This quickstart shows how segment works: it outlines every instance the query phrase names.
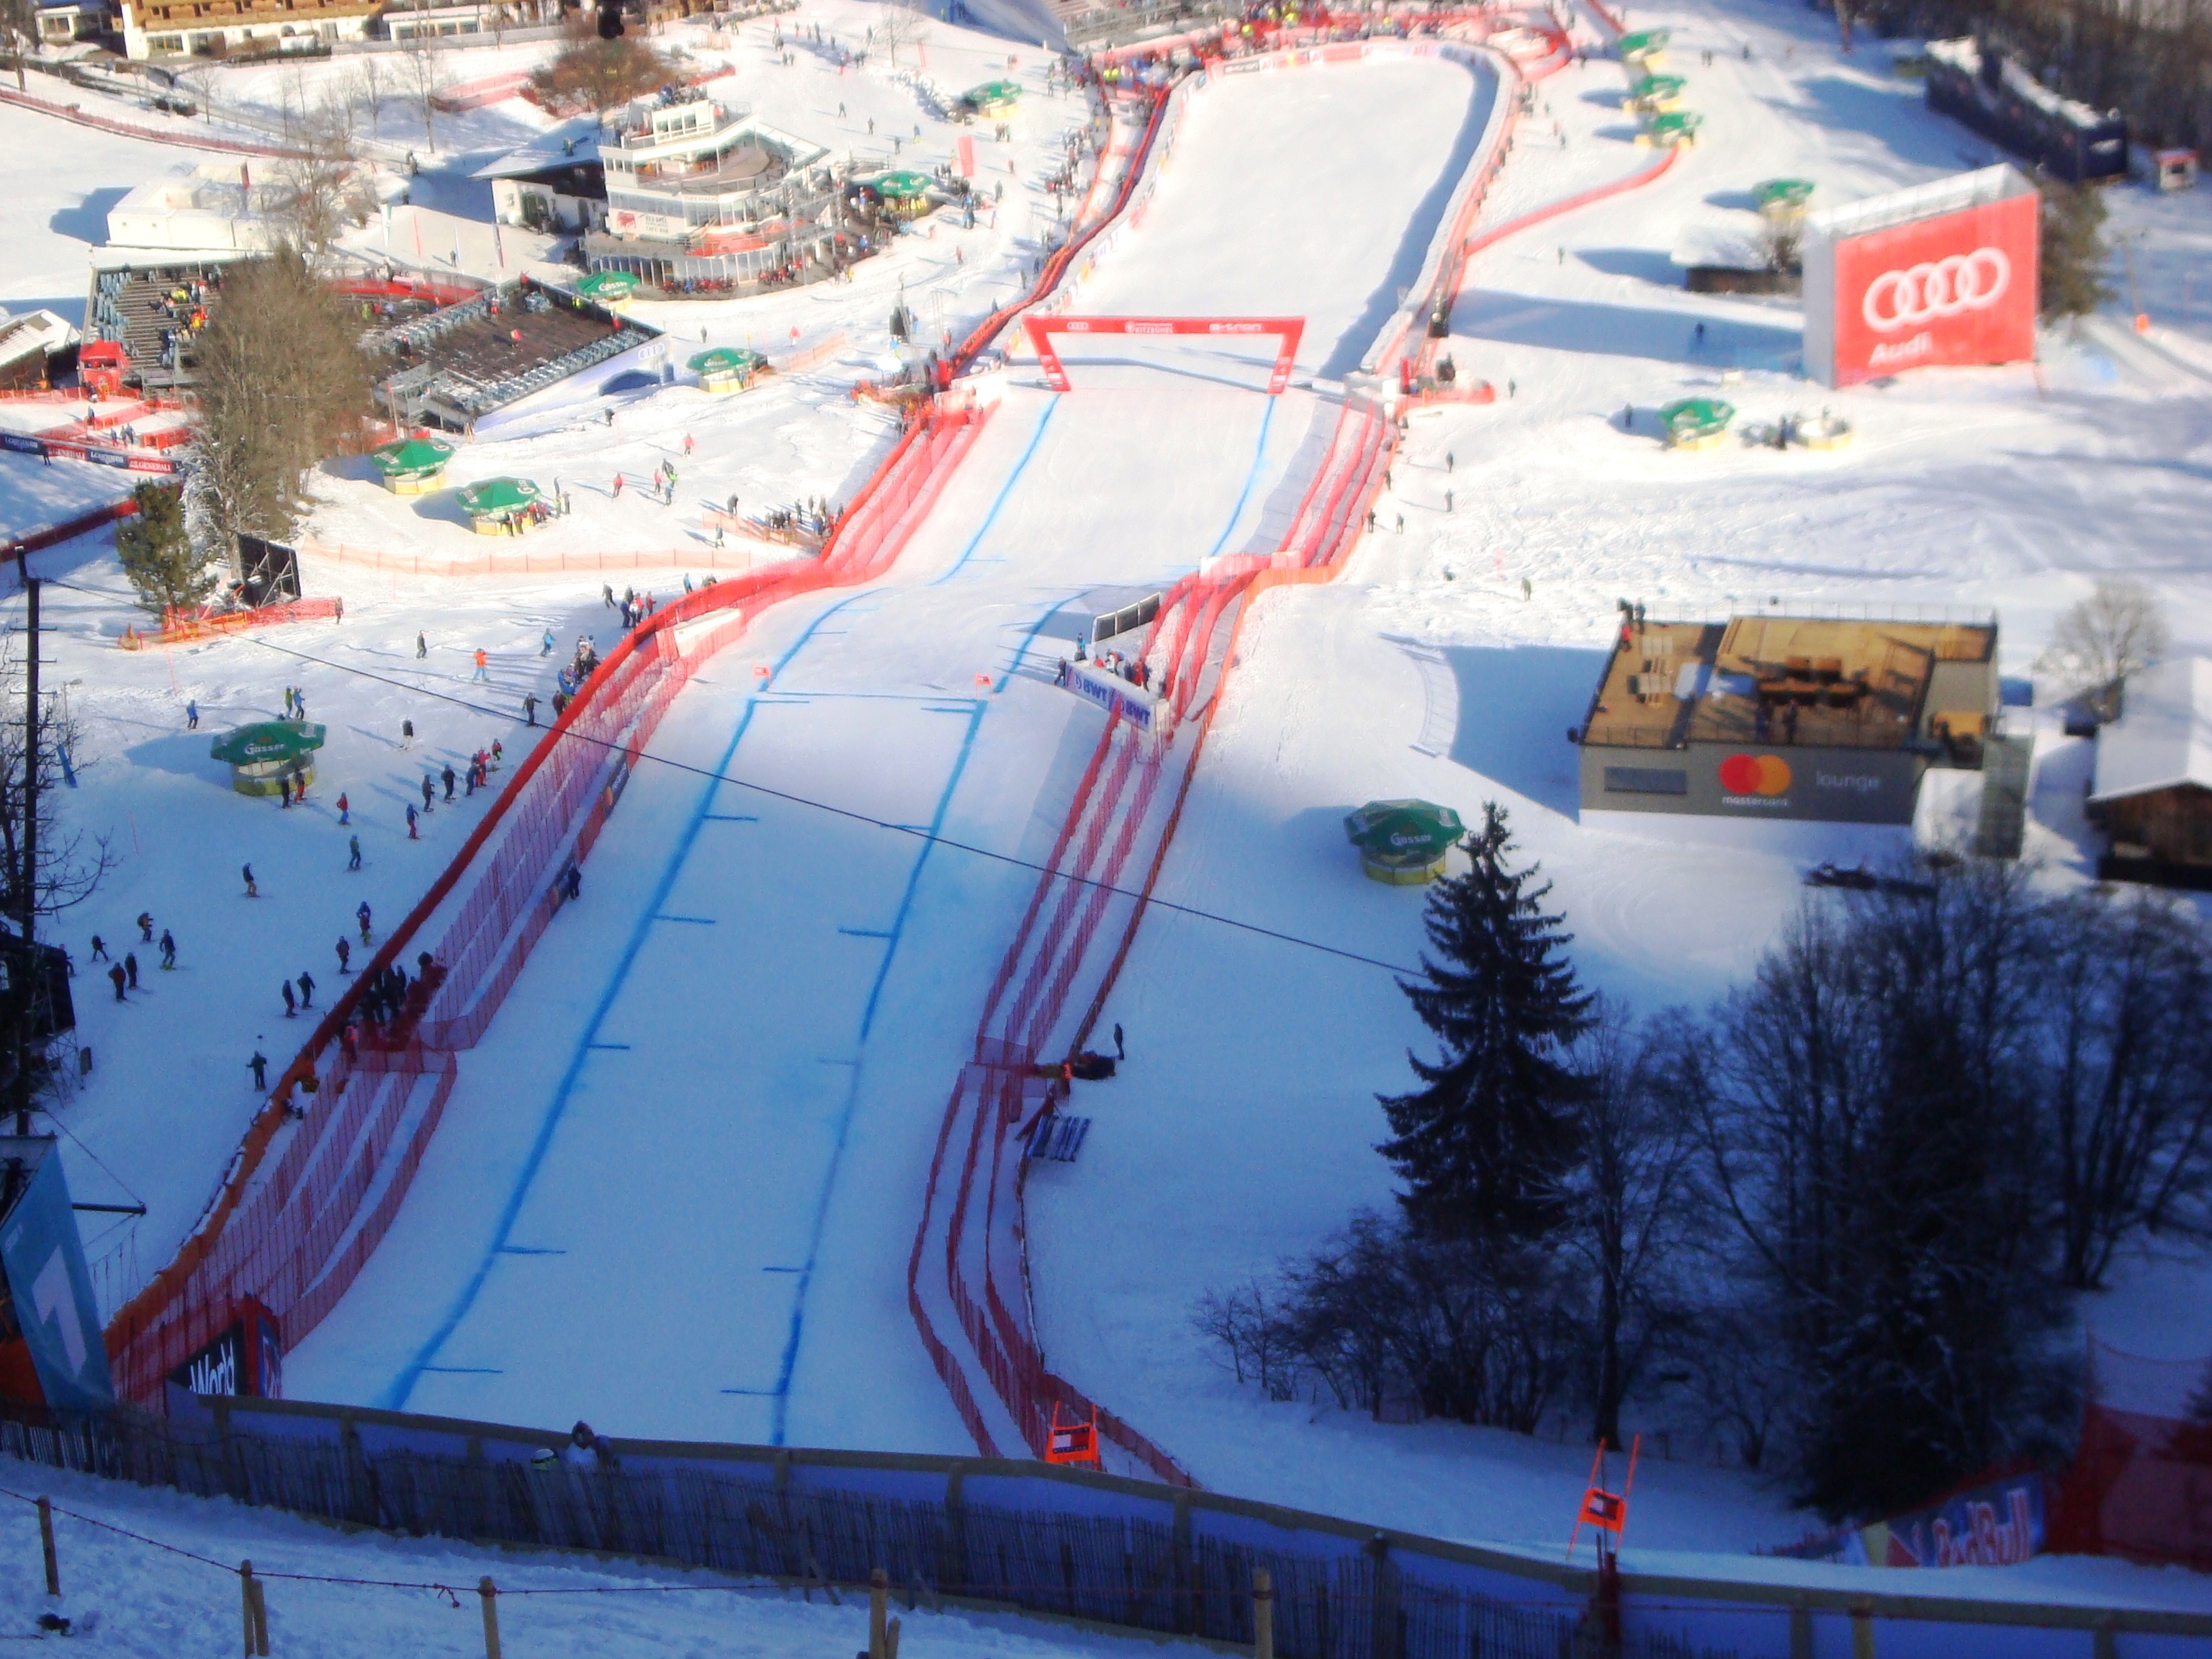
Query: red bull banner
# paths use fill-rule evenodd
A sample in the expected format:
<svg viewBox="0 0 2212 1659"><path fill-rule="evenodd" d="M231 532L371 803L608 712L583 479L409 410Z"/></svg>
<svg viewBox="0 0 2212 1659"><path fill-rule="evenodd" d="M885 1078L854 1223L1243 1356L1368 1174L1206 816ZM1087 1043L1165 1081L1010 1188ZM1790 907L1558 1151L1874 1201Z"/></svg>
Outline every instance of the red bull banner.
<svg viewBox="0 0 2212 1659"><path fill-rule="evenodd" d="M1804 245L1807 374L1827 386L1843 387L1920 367L2008 364L2033 359L2039 301L2039 196L2017 170L2003 165L1808 216Z"/></svg>

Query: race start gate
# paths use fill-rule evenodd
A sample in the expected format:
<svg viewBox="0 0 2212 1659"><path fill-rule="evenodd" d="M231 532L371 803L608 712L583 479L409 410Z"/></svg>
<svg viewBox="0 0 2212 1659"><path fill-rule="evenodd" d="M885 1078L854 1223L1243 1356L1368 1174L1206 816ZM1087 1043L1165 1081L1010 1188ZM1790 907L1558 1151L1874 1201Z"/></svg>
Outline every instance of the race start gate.
<svg viewBox="0 0 2212 1659"><path fill-rule="evenodd" d="M1303 318L1164 318L1091 317L1031 314L1022 319L1048 386L1057 392L1072 389L1051 337L1056 334L1112 335L1146 337L1197 336L1220 338L1275 336L1279 345L1266 391L1273 396L1286 390L1304 326Z"/></svg>

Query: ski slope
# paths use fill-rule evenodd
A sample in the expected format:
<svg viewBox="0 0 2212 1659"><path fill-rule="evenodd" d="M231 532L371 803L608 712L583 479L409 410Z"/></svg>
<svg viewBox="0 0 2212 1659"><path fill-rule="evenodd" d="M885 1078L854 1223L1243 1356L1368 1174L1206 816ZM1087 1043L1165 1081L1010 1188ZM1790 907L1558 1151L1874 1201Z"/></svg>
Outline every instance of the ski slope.
<svg viewBox="0 0 2212 1659"><path fill-rule="evenodd" d="M1808 603L1997 609L2005 672L2027 675L2056 615L2108 571L2155 583L2182 651L2212 647L2206 385L2106 343L2106 328L2045 337L2041 368L1939 372L1834 394L1797 378L1796 304L1687 294L1671 254L1686 226L1728 222L1762 178L1814 179L1817 204L1911 184L1984 160L1978 141L1923 110L1918 83L1891 78L1886 53L1842 57L1818 19L1724 3L1638 9L1632 27L1667 27L1705 131L1658 181L1503 240L1471 262L1448 343L1461 369L1498 386L1497 405L1416 412L1370 535L1337 582L1267 594L1255 606L1158 889L1162 898L1411 967L1422 950L1422 892L1362 880L1341 817L1368 799L1419 795L1477 821L1486 800L1506 806L1524 858L1540 859L1585 981L1641 1014L1725 995L1799 904L1807 866L1882 853L1905 833L1836 825L1747 826L1581 812L1569 726L1583 720L1624 597L1670 617ZM1232 1380L1188 1320L1198 1297L1314 1249L1358 1208L1393 1205L1377 1094L1405 1087L1407 1051L1435 1052L1391 974L1152 909L1102 1018L1127 1029L1130 1057L1115 1081L1078 1088L1070 1109L1094 1117L1079 1165L1032 1165L1027 1241L1040 1333L1054 1366L1177 1453L1201 1481L1418 1530L1557 1546L1589 1466L1589 1449L1443 1423L1384 1426L1310 1400L1272 1404ZM1649 1411L1627 1562L1678 1570L1677 1544L1722 1551L1789 1540L1808 1527L1770 1480L1713 1467L1710 1437L1687 1401L1673 1415ZM1484 215L1485 227L1643 170L1617 64L1595 60L1547 81ZM1860 435L1841 453L1667 453L1654 438L1656 406L1689 395L1724 395L1747 421L1832 403ZM2081 880L2094 860L2079 812L2087 749L2044 723L2031 848L2049 881ZM2166 1353L2202 1337L2161 1333L2125 1295L2089 1316L2125 1318L2136 1352ZM2205 224L2203 198L2160 216ZM1662 1430L1680 1461L1650 1455Z"/></svg>
<svg viewBox="0 0 2212 1659"><path fill-rule="evenodd" d="M584 1415L622 1433L960 1451L969 1443L912 1334L900 1281L939 1113L1032 875L792 799L1030 859L1048 849L1102 717L1051 684L1051 665L1096 608L1081 595L1156 586L1216 553L1254 544L1291 504L1334 410L1312 389L1263 396L1264 365L1246 348L1068 356L1076 391L1054 398L1021 369L892 577L865 591L781 608L691 684L653 743L588 864L585 903L563 913L475 1052L398 1222L340 1309L287 1360L294 1395L515 1421ZM1487 117L1491 84L1448 60L1379 60L1308 76L1234 80L1194 102L1146 224L1099 264L1073 308L1152 314L1276 312L1305 316L1303 374L1342 374L1397 302ZM1325 257L1303 257L1322 204L1336 230Z"/></svg>

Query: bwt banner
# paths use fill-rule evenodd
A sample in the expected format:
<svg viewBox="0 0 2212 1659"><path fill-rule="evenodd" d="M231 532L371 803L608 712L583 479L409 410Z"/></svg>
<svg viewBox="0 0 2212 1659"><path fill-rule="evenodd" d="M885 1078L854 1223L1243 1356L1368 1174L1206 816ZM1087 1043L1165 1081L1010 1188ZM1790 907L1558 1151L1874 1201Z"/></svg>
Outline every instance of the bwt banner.
<svg viewBox="0 0 2212 1659"><path fill-rule="evenodd" d="M62 1167L51 1139L10 1138L5 1143L8 1158L36 1164L27 1187L0 1225L0 1267L47 1407L63 1413L112 1407L115 1399L102 1328Z"/></svg>
<svg viewBox="0 0 2212 1659"><path fill-rule="evenodd" d="M1118 709L1123 720L1136 729L1149 732L1153 729L1157 706L1149 697L1109 672L1096 672L1083 665L1071 665L1067 683L1069 689L1112 714Z"/></svg>
<svg viewBox="0 0 2212 1659"><path fill-rule="evenodd" d="M1805 370L1825 385L1841 388L1913 368L2009 363L2033 359L2039 301L2039 195L2014 168L2000 167L1808 216L1805 250Z"/></svg>

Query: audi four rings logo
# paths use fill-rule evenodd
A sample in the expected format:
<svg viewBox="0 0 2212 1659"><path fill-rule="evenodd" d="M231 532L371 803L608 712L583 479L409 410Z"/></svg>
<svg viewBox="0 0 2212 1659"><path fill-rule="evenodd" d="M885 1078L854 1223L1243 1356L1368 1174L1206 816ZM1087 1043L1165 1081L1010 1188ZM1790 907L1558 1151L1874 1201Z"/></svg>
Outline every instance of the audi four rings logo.
<svg viewBox="0 0 2212 1659"><path fill-rule="evenodd" d="M1948 256L1939 260L1884 272L1868 286L1863 301L1863 315L1871 328L1885 332L1992 306L2008 289L2011 268L2005 254L1995 246L1984 246L1969 254Z"/></svg>

